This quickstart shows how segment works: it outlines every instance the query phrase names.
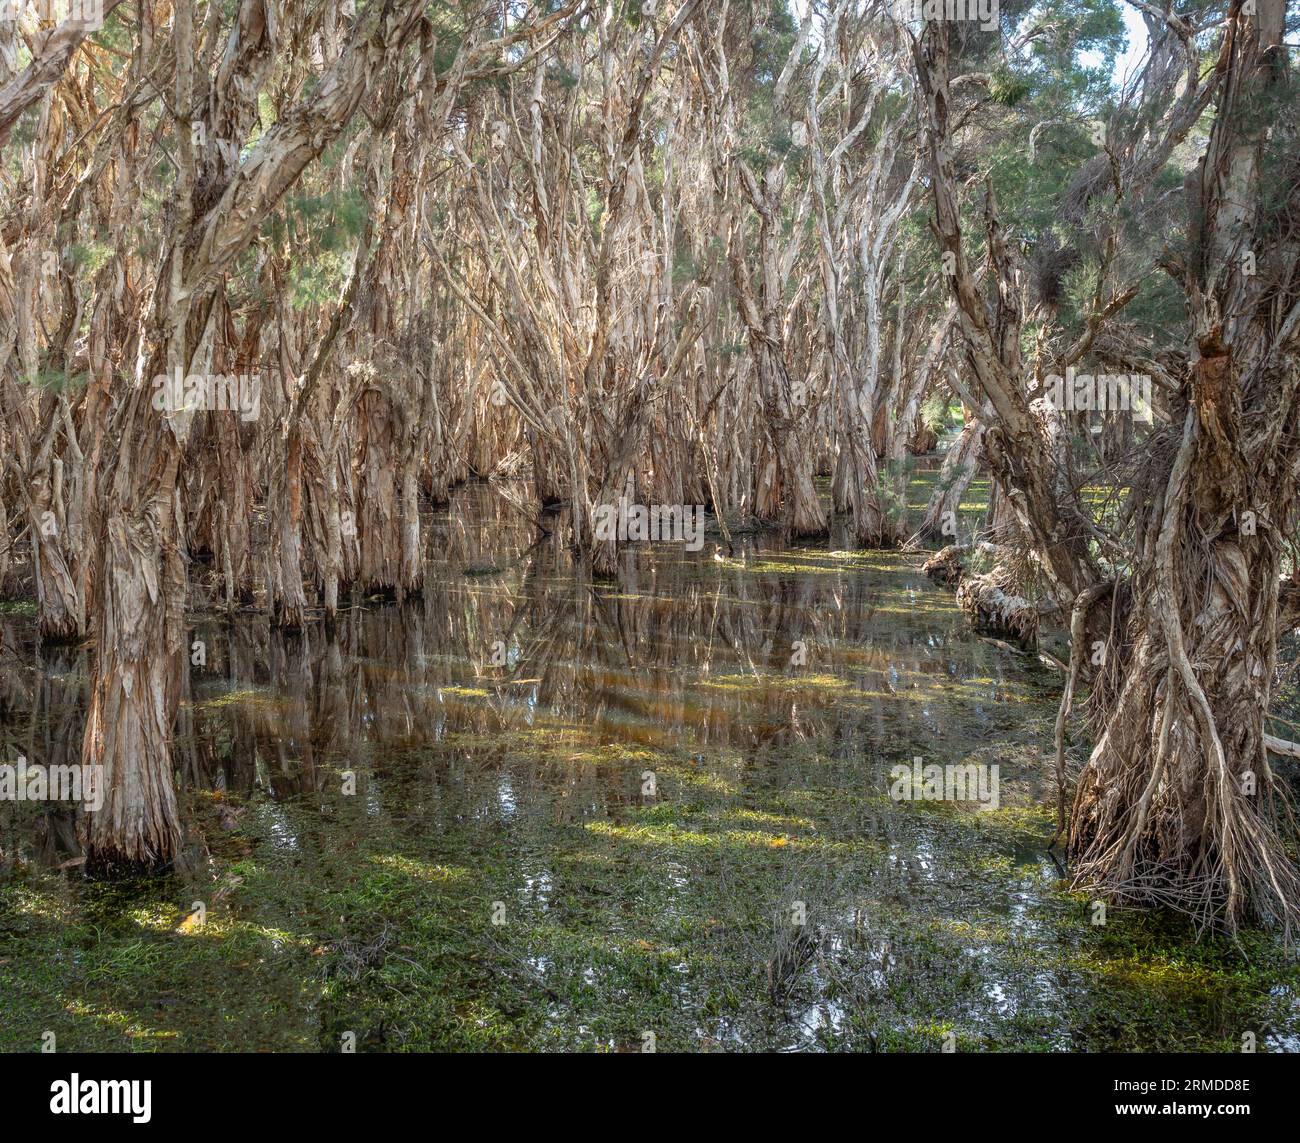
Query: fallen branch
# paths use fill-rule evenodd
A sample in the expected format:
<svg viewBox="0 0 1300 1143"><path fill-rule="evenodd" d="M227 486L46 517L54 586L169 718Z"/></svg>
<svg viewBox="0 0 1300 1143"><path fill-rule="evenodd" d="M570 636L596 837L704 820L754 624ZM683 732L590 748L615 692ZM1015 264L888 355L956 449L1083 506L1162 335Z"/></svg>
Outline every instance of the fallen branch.
<svg viewBox="0 0 1300 1143"><path fill-rule="evenodd" d="M1263 736L1264 745L1267 751L1282 756L1294 758L1300 760L1300 743L1279 738L1267 734Z"/></svg>

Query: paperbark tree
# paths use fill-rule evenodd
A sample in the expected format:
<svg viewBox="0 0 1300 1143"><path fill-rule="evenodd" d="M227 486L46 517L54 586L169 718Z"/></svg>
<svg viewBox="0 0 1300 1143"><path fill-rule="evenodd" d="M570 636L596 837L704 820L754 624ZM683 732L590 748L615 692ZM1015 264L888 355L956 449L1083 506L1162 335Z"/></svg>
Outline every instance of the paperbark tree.
<svg viewBox="0 0 1300 1143"><path fill-rule="evenodd" d="M997 298L991 310L977 290L964 250L953 166L953 109L947 26L928 24L914 52L929 123L936 238L948 261L963 339L978 385L992 406L984 448L1018 524L1031 542L1072 622L1072 661L1061 719L1067 715L1076 679L1101 646L1089 707L1096 742L1077 788L1068 836L1076 884L1126 900L1167 903L1207 923L1234 927L1250 917L1276 921L1288 932L1300 913L1300 883L1280 835L1281 797L1268 762L1264 726L1276 661L1282 542L1295 526L1297 462L1300 458L1300 274L1294 218L1300 202L1294 115L1279 114L1294 100L1294 72L1282 43L1284 4L1270 0L1253 5L1231 4L1214 71L1201 83L1191 27L1170 12L1162 18L1184 45L1189 77L1154 144L1125 155L1108 147L1118 193L1135 193L1151 180L1197 109L1218 95L1208 147L1188 185L1190 233L1186 257L1169 265L1187 295L1191 364L1172 401L1173 424L1154 433L1131 491L1130 530L1122 537L1092 523L1054 477L1056 417L1027 401L1017 342L1013 266L990 193L984 211ZM1082 341L1088 341L1132 293L1118 287L1107 301L1100 287Z"/></svg>
<svg viewBox="0 0 1300 1143"><path fill-rule="evenodd" d="M213 204L202 214L195 212L198 168L189 110L195 104L193 0L179 0L174 16L177 179L173 225L160 262L151 310L131 386L115 414L104 469L99 565L102 584L94 618L96 641L93 688L83 747L84 764L102 768L104 803L88 820L87 872L158 868L175 860L180 843L180 826L172 775L171 744L187 641L184 614L187 584L178 477L194 414L192 410L153 410L153 376L204 373L212 352L211 305L222 275L255 237L263 220L304 169L345 128L387 56L407 43L423 8L423 0L370 5L359 18L346 51L321 78L313 93L261 136L225 186L207 190ZM241 14L229 44L239 62L227 69L228 93L249 80L255 92L263 42L241 35L250 23ZM209 136L218 140L218 122L203 118ZM246 140L228 135L221 141L242 146ZM245 0L242 11L262 0ZM236 113L230 127L244 123Z"/></svg>

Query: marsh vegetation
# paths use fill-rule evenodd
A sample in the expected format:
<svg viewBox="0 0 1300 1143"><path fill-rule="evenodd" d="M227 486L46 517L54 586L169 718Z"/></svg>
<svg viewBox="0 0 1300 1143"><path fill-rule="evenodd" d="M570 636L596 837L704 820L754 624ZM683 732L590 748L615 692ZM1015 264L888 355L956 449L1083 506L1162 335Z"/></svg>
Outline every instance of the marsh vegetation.
<svg viewBox="0 0 1300 1143"><path fill-rule="evenodd" d="M1300 912L1295 816L1300 545L1300 193L1294 15L1281 0L1029 2L939 13L879 0L549 0L545 4L427 0L93 0L75 19L33 3L0 13L0 970L4 1048L34 1046L52 1028L69 1048L335 1048L350 1034L368 1048L730 1049L1215 1049L1300 1047L1293 953ZM23 783L58 767L84 774L95 795L75 805Z"/></svg>

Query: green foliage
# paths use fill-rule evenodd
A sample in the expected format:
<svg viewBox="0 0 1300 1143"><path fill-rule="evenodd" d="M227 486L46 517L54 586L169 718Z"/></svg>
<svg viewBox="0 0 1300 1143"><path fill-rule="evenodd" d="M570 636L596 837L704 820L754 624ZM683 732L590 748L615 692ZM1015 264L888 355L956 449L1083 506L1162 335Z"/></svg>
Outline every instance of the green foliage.
<svg viewBox="0 0 1300 1143"><path fill-rule="evenodd" d="M365 220L368 205L361 191L330 189L316 195L305 190L286 196L279 212L267 223L273 240L287 244L293 251L291 277L293 285L292 304L298 308L335 299L345 279L353 246Z"/></svg>
<svg viewBox="0 0 1300 1143"><path fill-rule="evenodd" d="M934 389L922 404L920 411L921 420L928 429L937 433L942 433L956 421L960 421L959 405L953 402L946 389Z"/></svg>
<svg viewBox="0 0 1300 1143"><path fill-rule="evenodd" d="M574 72L560 64L551 64L547 69L547 77L548 81L555 84L567 93L573 91L577 88L579 81L579 76Z"/></svg>
<svg viewBox="0 0 1300 1143"><path fill-rule="evenodd" d="M88 379L85 373L69 374L66 369L43 367L28 379L34 387L51 394L70 394L84 387Z"/></svg>
<svg viewBox="0 0 1300 1143"><path fill-rule="evenodd" d="M744 103L745 158L754 166L765 166L792 153L791 125L788 119L776 115L772 102L777 81L797 38L797 24L787 4L780 0L769 4L753 3L747 12L737 12L734 18L747 32L747 39L733 66L734 95Z"/></svg>
<svg viewBox="0 0 1300 1143"><path fill-rule="evenodd" d="M1032 91L1032 86L1026 79L1014 75L1007 68L1000 68L992 74L989 87L991 96L995 102L1008 107L1013 107Z"/></svg>
<svg viewBox="0 0 1300 1143"><path fill-rule="evenodd" d="M104 238L86 243L74 243L69 250L69 254L79 272L89 277L94 275L113 254L113 246L111 242Z"/></svg>

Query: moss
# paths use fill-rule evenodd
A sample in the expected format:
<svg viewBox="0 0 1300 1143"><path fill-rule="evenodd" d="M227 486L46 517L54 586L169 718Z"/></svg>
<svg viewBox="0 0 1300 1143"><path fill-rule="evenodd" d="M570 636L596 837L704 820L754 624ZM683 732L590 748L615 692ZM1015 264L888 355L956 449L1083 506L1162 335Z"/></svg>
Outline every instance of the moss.
<svg viewBox="0 0 1300 1143"><path fill-rule="evenodd" d="M925 584L907 555L801 550L723 562L658 551L647 557L674 590L595 592L561 575L545 580L540 630L523 614L511 632L525 658L516 676L481 669L493 594L451 572L434 607L468 628L461 641L426 639L417 671L384 638L355 646L346 688L362 718L352 739L307 718L318 692L296 699L259 679L196 703L194 735L230 775L253 771L244 787L186 794L185 811L206 858L193 875L111 887L19 862L0 883L0 1050L33 1050L54 1029L61 1050L337 1050L349 1031L361 1049L639 1051L652 1033L658 1050L940 1050L950 1035L957 1050L1225 1050L1254 1030L1264 1051L1296 1046L1300 1023L1296 969L1269 936L1247 933L1238 944L1198 935L1175 918L1114 910L1096 927L1088 899L1069 893L1045 848L1056 826L1050 745L1059 677L970 636L948 592ZM999 808L890 800L889 768L918 755L928 763L999 765ZM311 731L310 763L266 727ZM789 665L794 631L807 631L807 664ZM538 645L568 623L583 635L546 650ZM564 608L574 600L610 608L598 618ZM342 794L341 771L357 774L357 796ZM207 903L204 924L186 923L195 900ZM513 623L518 603L502 587L500 603ZM22 809L20 834L39 818Z"/></svg>

